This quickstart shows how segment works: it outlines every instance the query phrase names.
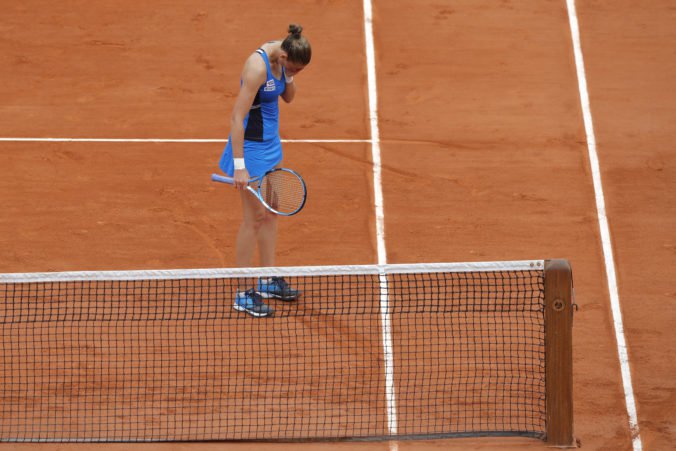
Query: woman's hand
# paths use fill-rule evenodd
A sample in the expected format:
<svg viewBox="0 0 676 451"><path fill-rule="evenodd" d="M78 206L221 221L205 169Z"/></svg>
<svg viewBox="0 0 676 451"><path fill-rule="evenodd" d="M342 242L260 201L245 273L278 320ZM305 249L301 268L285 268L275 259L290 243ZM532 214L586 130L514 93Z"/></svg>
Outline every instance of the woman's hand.
<svg viewBox="0 0 676 451"><path fill-rule="evenodd" d="M245 189L248 184L249 180L249 174L245 167L244 169L234 170L234 185L237 190Z"/></svg>

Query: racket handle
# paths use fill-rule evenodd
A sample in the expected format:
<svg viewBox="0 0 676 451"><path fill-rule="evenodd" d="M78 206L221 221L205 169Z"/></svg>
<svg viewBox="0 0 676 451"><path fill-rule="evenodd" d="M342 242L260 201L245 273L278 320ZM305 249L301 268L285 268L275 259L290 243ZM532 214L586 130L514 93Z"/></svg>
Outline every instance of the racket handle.
<svg viewBox="0 0 676 451"><path fill-rule="evenodd" d="M226 183L232 185L234 184L234 179L230 177L223 176L218 174L212 174L211 179L216 182Z"/></svg>

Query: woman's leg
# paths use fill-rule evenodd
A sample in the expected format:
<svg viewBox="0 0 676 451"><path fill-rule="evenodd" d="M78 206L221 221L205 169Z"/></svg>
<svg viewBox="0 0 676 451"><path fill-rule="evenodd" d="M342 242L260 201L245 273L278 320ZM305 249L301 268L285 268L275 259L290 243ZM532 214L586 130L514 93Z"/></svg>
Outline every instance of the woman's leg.
<svg viewBox="0 0 676 451"><path fill-rule="evenodd" d="M242 200L243 218L236 240L236 266L241 267L251 267L253 263L253 254L258 240L258 236L265 217L265 209L253 195L246 190L242 190L240 195ZM258 293L254 291L257 286L257 280L250 278L244 277L237 280L237 291L235 295L234 309L245 312L256 317L268 316L273 314L274 310L262 301Z"/></svg>
<svg viewBox="0 0 676 451"><path fill-rule="evenodd" d="M253 258L254 252L258 239L259 232L266 210L255 197L247 190L241 190L240 194L242 202L243 217L237 237L236 242L236 267L251 267L253 264Z"/></svg>
<svg viewBox="0 0 676 451"><path fill-rule="evenodd" d="M241 193L243 212L243 219L237 236L236 245L236 266L241 267L251 267L253 264L253 255L257 243L259 249L260 265L264 267L275 266L276 235L277 237L277 216L265 209L255 197L251 193L246 190L242 190Z"/></svg>
<svg viewBox="0 0 676 451"><path fill-rule="evenodd" d="M256 245L258 245L260 265L264 267L275 267L275 258L278 217L266 209L250 192L243 190L241 194L243 210L243 220L237 238L237 247L236 251L237 267L251 267L253 263L253 255ZM249 278L239 279L238 290L241 294L255 286L258 293L264 297L273 297L287 301L294 301L300 296L301 292L289 286L282 278L272 277L253 281ZM264 304L259 304L253 309L245 309L249 313L258 316L266 316L272 313L272 309Z"/></svg>
<svg viewBox="0 0 676 451"><path fill-rule="evenodd" d="M267 210L264 210L262 219L258 231L257 239L259 251L260 265L264 267L270 267L275 266L275 256L277 232L277 216Z"/></svg>

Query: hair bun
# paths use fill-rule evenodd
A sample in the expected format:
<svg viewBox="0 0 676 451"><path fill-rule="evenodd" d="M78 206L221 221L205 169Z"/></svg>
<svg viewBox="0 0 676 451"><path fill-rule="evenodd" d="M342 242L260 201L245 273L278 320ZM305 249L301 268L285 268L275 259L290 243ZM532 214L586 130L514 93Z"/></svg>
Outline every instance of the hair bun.
<svg viewBox="0 0 676 451"><path fill-rule="evenodd" d="M290 24L288 30L289 34L293 35L295 38L300 37L301 34L303 29L301 25L294 24Z"/></svg>

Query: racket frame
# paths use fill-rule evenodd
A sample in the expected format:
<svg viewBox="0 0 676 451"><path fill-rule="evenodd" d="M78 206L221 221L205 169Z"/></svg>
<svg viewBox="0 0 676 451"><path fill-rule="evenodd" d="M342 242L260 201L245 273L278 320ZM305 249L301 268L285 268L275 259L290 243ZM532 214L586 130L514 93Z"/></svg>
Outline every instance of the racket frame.
<svg viewBox="0 0 676 451"><path fill-rule="evenodd" d="M306 185L302 177L296 172L287 168L276 168L266 172L260 176L254 177L248 180L246 189L252 193L266 209L275 214L283 216L291 216L296 214L302 210L306 202L307 196L307 190ZM281 171L288 172L297 177L301 184L303 189L303 198L301 203L294 211L287 213L278 211L266 203L260 191L265 177L277 171ZM211 177L212 181L234 185L234 178L213 173ZM256 190L249 185L253 183L257 183Z"/></svg>

